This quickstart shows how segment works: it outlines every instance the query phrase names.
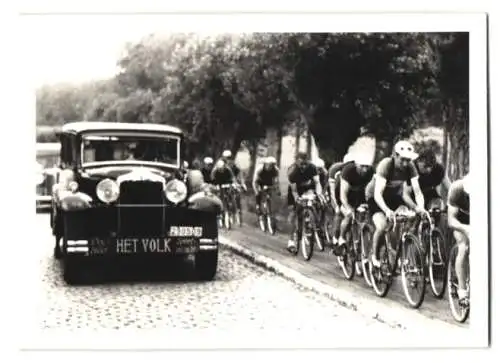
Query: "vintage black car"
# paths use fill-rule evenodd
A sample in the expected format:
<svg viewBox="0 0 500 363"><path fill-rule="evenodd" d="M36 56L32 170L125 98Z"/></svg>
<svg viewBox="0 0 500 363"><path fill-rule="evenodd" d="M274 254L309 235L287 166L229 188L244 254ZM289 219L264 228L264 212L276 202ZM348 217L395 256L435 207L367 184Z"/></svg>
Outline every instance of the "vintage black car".
<svg viewBox="0 0 500 363"><path fill-rule="evenodd" d="M36 147L36 207L37 211L41 211L50 208L51 204L51 197L53 185L57 182L58 167L59 161L60 147L60 143L37 143Z"/></svg>
<svg viewBox="0 0 500 363"><path fill-rule="evenodd" d="M52 192L51 228L55 237L54 257L62 260L64 279L69 284L82 283L82 272L96 263L140 259L149 262L158 261L165 263L178 257L193 256L196 275L200 280L212 280L216 274L218 259L217 205L210 196L200 192L194 193L194 186L189 181L189 174L183 168L184 143L182 130L167 125L84 121L66 123L59 135L61 146L61 159L59 182Z"/></svg>

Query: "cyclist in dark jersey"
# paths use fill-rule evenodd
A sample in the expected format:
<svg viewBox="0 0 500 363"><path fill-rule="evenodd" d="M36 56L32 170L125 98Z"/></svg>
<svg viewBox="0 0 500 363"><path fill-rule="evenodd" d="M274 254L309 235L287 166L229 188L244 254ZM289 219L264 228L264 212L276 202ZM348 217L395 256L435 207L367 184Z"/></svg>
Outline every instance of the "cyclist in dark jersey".
<svg viewBox="0 0 500 363"><path fill-rule="evenodd" d="M265 157L263 164L259 166L254 175L252 186L255 194L256 200L256 206L257 214L260 214L260 209L262 193L262 187L265 186L271 187L277 185L277 181L279 174L279 170L276 164L276 159L271 156L266 158Z"/></svg>
<svg viewBox="0 0 500 363"><path fill-rule="evenodd" d="M420 214L425 214L424 198L418 182L418 172L413 161L419 156L414 151L413 145L407 141L403 140L396 143L393 150L393 155L382 159L377 166L376 173L372 181L368 184L366 194L374 225L372 264L377 267L380 267L380 261L377 257L378 247L388 225L394 218L396 210L406 206L402 196L404 183L408 181L412 187L415 195L416 203L416 211Z"/></svg>
<svg viewBox="0 0 500 363"><path fill-rule="evenodd" d="M214 185L233 184L235 181L234 175L230 167L226 164L225 164L223 160L218 160L213 169L211 173L211 179Z"/></svg>
<svg viewBox="0 0 500 363"><path fill-rule="evenodd" d="M205 182L209 184L212 183L212 179L211 175L213 168L213 159L210 157L205 157L203 160L203 164L201 168L201 171L203 175L204 179Z"/></svg>
<svg viewBox="0 0 500 363"><path fill-rule="evenodd" d="M449 181L445 174L445 168L437 162L435 153L430 148L421 153L415 162L419 176L418 181L424 197L425 203L425 208L428 210L434 207L443 209L443 203L446 199L446 194L450 186ZM414 209L416 207L414 194L410 184L407 182L404 186L404 192L403 196L405 203Z"/></svg>
<svg viewBox="0 0 500 363"><path fill-rule="evenodd" d="M464 271L465 267L465 258L469 255L470 232L469 222L470 204L469 196L470 192L470 178L468 173L466 176L452 183L449 190L447 203L448 209L448 226L453 231L453 235L458 245L458 252L456 258L455 267L458 283L458 295L460 300L468 300L466 285L466 280Z"/></svg>
<svg viewBox="0 0 500 363"><path fill-rule="evenodd" d="M337 245L340 232L340 226L342 218L340 212L340 207L341 203L338 193L336 195L336 190L339 190L335 187L340 184L340 177L341 171L343 167L349 164L354 163L354 156L351 154L346 154L343 159L342 162L338 162L331 165L328 171L328 180L330 196L330 202L333 208L335 214L333 224L333 244Z"/></svg>
<svg viewBox="0 0 500 363"><path fill-rule="evenodd" d="M342 170L340 178L340 183L337 184L335 194L340 197L341 205L341 211L343 218L340 228L340 235L338 241L338 248L345 244L345 236L354 216L355 211L357 207L366 202L365 197L365 188L372 179L375 171L372 165L372 156L363 154L359 154L356 158L354 163L348 163ZM339 253L339 249L334 246L334 253Z"/></svg>
<svg viewBox="0 0 500 363"><path fill-rule="evenodd" d="M296 210L296 200L307 191L314 190L321 202L323 199L321 186L317 169L315 165L309 161L306 154L302 152L297 154L295 163L288 169L288 177L289 183L287 199L289 210L289 223L293 226L295 226ZM297 246L294 236L295 232L295 228L292 228L292 232L288 244L287 248L290 252L294 252L296 250Z"/></svg>

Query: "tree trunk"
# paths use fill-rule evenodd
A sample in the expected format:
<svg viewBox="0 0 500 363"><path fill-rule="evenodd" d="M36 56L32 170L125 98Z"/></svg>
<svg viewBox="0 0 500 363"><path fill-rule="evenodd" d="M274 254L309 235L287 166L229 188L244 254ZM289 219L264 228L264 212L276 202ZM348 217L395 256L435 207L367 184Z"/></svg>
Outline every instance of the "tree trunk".
<svg viewBox="0 0 500 363"><path fill-rule="evenodd" d="M307 127L307 133L306 131L307 137L307 156L309 160L311 160L312 148L312 135L309 127Z"/></svg>
<svg viewBox="0 0 500 363"><path fill-rule="evenodd" d="M251 154L251 161L249 171L247 177L247 182L251 184L255 171L257 158L258 146L258 141L254 140L253 139L249 145L249 151Z"/></svg>
<svg viewBox="0 0 500 363"><path fill-rule="evenodd" d="M280 167L281 167L282 148L283 138L283 127L281 124L278 128L277 141L278 142L277 147L276 160L277 158L277 166Z"/></svg>
<svg viewBox="0 0 500 363"><path fill-rule="evenodd" d="M445 169L446 174L449 178L450 177L448 167L448 150L449 144L448 139L449 135L448 128L448 114L445 109L444 111L443 109L443 116L444 120L443 125L443 141L442 160L442 164Z"/></svg>
<svg viewBox="0 0 500 363"><path fill-rule="evenodd" d="M295 157L297 156L300 150L300 142L301 130L300 126L297 121L297 123L295 127Z"/></svg>

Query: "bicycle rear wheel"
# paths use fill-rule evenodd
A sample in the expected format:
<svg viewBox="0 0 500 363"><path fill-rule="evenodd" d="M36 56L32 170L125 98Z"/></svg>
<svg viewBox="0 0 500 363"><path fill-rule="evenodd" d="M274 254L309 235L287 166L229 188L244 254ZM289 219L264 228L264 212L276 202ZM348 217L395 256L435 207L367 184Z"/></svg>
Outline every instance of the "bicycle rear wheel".
<svg viewBox="0 0 500 363"><path fill-rule="evenodd" d="M393 267L390 262L389 256L389 252L387 246L388 241L384 241L379 248L377 256L381 263L381 267L376 267L370 262L370 274L372 286L376 294L380 297L385 297L387 294L392 284L393 278Z"/></svg>
<svg viewBox="0 0 500 363"><path fill-rule="evenodd" d="M353 248L353 235L351 230L346 233L346 243L341 254L337 258L339 265L340 265L346 279L348 280L352 280L354 276L355 268L355 262L356 264Z"/></svg>
<svg viewBox="0 0 500 363"><path fill-rule="evenodd" d="M310 208L306 208L303 212L302 224L300 240L300 247L302 255L305 261L309 261L313 255L314 245L314 235L315 233L313 225L314 221L314 213Z"/></svg>
<svg viewBox="0 0 500 363"><path fill-rule="evenodd" d="M360 235L361 241L361 266L363 274L364 279L366 283L369 287L372 287L372 282L370 273L369 258L371 252L372 240L372 232L369 227L366 225L362 227Z"/></svg>
<svg viewBox="0 0 500 363"><path fill-rule="evenodd" d="M456 275L455 266L456 259L458 252L458 245L456 245L451 249L448 263L447 274L447 278L448 298L452 315L457 322L462 323L466 321L469 315L470 309L469 304L465 305L459 301L458 292L458 280ZM468 257L466 257L466 273L467 281L469 278L469 266Z"/></svg>
<svg viewBox="0 0 500 363"><path fill-rule="evenodd" d="M407 234L402 242L401 266L401 270L403 289L407 300L411 307L416 309L420 307L424 300L426 287L425 275L425 267L424 256L417 237L411 234Z"/></svg>
<svg viewBox="0 0 500 363"><path fill-rule="evenodd" d="M439 229L435 228L430 231L430 238L428 258L428 264L429 280L431 287L431 291L436 298L442 298L444 294L446 285L446 270L445 247L445 243L443 235Z"/></svg>

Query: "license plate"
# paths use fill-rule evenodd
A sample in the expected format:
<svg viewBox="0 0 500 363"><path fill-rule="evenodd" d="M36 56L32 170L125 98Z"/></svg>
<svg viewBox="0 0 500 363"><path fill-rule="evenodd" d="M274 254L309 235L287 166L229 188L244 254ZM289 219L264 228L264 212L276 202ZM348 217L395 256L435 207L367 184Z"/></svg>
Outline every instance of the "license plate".
<svg viewBox="0 0 500 363"><path fill-rule="evenodd" d="M172 254L187 254L199 252L199 243L197 239L191 238L119 238L109 241L102 239L93 239L90 244L90 255L102 255L110 253L121 255L144 254L155 254L159 255Z"/></svg>

